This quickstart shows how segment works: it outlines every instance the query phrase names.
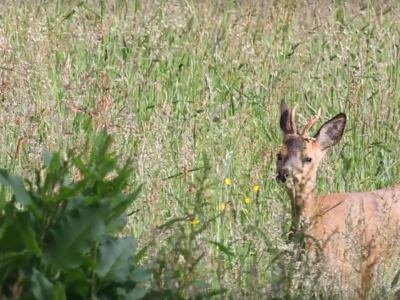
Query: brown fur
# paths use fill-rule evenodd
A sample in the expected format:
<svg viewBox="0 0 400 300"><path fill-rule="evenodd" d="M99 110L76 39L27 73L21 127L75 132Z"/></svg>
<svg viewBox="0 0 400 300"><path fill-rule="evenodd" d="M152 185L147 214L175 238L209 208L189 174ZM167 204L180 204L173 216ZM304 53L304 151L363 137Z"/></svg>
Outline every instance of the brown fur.
<svg viewBox="0 0 400 300"><path fill-rule="evenodd" d="M317 169L327 150L339 142L343 134L346 123L346 114L340 114L323 124L316 135L312 138L308 138L308 130L315 124L316 119L310 121L306 128L307 132L299 133L297 127L294 123L294 112L290 113L286 103L282 100L280 125L284 136L283 143L277 157L277 180L283 182L292 179L293 185L285 187L292 202L292 238L299 229L300 218L305 217L309 222L309 226L303 229L307 234L312 236L323 245L323 257L330 271L339 271L345 280L354 272L351 266L357 263L347 261L350 254L345 252L349 233L351 229L360 240L363 249L362 254L359 248L350 250L352 255L358 255L361 261L360 266L357 270L359 280L357 288L361 298L365 298L371 286L373 269L381 256L384 248L380 236L384 232L390 239L397 238L393 229L397 227L400 216L400 186L375 191L348 193L336 193L318 197L316 191L317 182L316 177ZM304 245L310 249L316 249L309 239ZM392 249L396 254L398 249Z"/></svg>

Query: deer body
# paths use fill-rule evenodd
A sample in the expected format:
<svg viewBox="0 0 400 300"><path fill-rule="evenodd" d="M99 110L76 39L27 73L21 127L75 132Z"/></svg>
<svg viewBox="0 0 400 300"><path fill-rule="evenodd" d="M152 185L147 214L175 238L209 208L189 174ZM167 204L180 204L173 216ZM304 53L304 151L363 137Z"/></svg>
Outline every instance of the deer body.
<svg viewBox="0 0 400 300"><path fill-rule="evenodd" d="M339 252L344 248L345 236L348 231L350 226L360 234L363 234L365 244L370 244L372 248L369 260L373 261L379 252L380 246L376 239L380 233L388 229L393 229L398 226L400 207L400 201L396 200L400 198L400 187L393 187L393 188L378 190L369 192L349 193L337 193L324 196L318 197L313 210L304 214L308 219L314 219L314 223L309 232L318 240L323 240L332 236L333 242L335 242ZM330 246L324 251L335 251ZM336 232L337 236L333 236Z"/></svg>
<svg viewBox="0 0 400 300"><path fill-rule="evenodd" d="M329 270L341 272L345 280L355 272L354 268L348 260L355 255L360 257L358 272L359 276L358 290L362 293L368 293L372 278L373 269L384 251L390 251L394 254L400 254L400 248L396 248L399 236L397 230L400 218L400 186L367 192L337 193L317 197L317 182L316 177L317 169L327 150L339 142L343 134L346 123L346 115L342 113L323 124L315 136L311 139L307 133L317 121L318 117L310 121L302 133L298 131L295 121L295 107L291 113L285 102L281 101L281 111L280 126L283 133L283 144L277 156L277 181L286 184L286 189L292 204L292 229L295 235L299 229L300 219L308 220L308 225L302 229L306 234L310 235L320 243L323 248L323 257ZM362 250L346 245L351 232L359 240ZM316 248L312 241L306 241L305 246L314 251ZM384 245L388 240L389 244ZM395 241L393 245L389 243Z"/></svg>

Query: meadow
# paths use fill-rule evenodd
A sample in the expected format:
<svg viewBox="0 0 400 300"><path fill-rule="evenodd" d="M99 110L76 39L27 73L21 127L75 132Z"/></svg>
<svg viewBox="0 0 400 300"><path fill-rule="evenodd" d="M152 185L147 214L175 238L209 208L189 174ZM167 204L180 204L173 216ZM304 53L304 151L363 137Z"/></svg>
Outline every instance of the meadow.
<svg viewBox="0 0 400 300"><path fill-rule="evenodd" d="M325 295L335 293L335 299L355 299L354 292L315 272L319 266L297 263L289 253L294 250L285 242L290 223L290 203L282 188L274 181L276 154L283 140L279 127L279 102L284 99L292 106L298 102L298 123L304 125L322 107L322 117L316 128L341 111L348 115L348 124L343 140L329 153L320 169L318 190L321 194L342 191L372 190L400 183L400 127L399 44L400 21L397 1L298 1L163 0L55 1L3 1L0 5L0 121L0 165L30 179L41 164L44 150L64 152L69 147L80 148L104 126L114 138L114 150L124 159L133 158L135 170L131 186L143 183L143 190L132 208L128 226L122 234L135 235L145 263L160 266L160 276L153 275L152 285L177 288L194 297L201 290L227 289L218 299L326 299ZM373 291L372 299L387 299L398 288L396 274L400 267L396 260L381 271Z"/></svg>

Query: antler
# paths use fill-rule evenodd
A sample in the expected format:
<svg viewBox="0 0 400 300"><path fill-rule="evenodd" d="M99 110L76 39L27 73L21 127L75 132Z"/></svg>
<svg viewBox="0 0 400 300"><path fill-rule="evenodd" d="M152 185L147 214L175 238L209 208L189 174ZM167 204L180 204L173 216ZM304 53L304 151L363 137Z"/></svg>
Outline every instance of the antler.
<svg viewBox="0 0 400 300"><path fill-rule="evenodd" d="M319 108L317 114L317 116L313 119L310 120L304 129L302 135L305 138L309 138L308 134L310 130L316 123L320 117L321 115L321 108Z"/></svg>
<svg viewBox="0 0 400 300"><path fill-rule="evenodd" d="M296 134L297 128L295 121L295 116L296 110L298 106L298 104L296 104L293 108L290 114L290 127L293 134Z"/></svg>

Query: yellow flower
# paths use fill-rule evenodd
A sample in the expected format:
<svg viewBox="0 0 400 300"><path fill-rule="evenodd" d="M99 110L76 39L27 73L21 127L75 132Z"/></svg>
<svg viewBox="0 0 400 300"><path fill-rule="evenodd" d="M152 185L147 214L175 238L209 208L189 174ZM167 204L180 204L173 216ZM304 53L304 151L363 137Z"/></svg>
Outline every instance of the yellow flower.
<svg viewBox="0 0 400 300"><path fill-rule="evenodd" d="M229 178L225 178L225 184L229 186L230 184L231 186L231 179Z"/></svg>
<svg viewBox="0 0 400 300"><path fill-rule="evenodd" d="M257 185L255 185L254 187L253 185L253 190L254 192L258 192L260 189L261 188Z"/></svg>
<svg viewBox="0 0 400 300"><path fill-rule="evenodd" d="M223 203L221 204L220 204L218 208L220 209L218 210L224 211L226 209L226 205L227 204Z"/></svg>
<svg viewBox="0 0 400 300"><path fill-rule="evenodd" d="M244 200L244 201L246 204L250 204L251 203L251 199L248 197L247 196Z"/></svg>
<svg viewBox="0 0 400 300"><path fill-rule="evenodd" d="M195 218L192 220L191 219L191 224L194 226L198 225L200 223L199 219Z"/></svg>

